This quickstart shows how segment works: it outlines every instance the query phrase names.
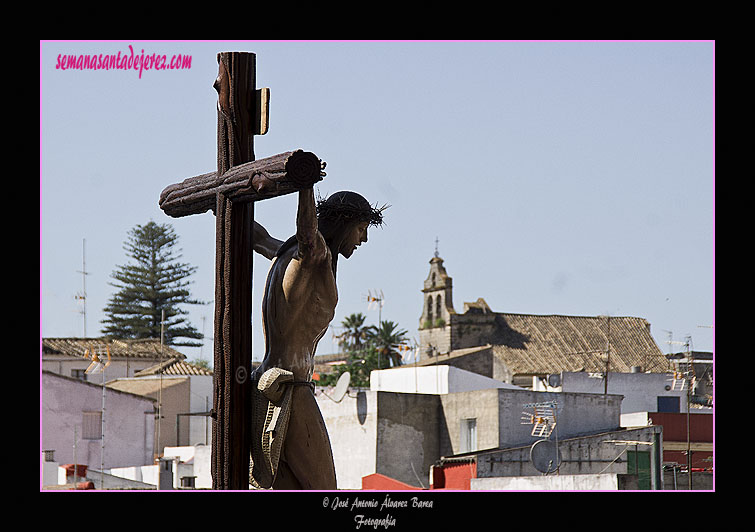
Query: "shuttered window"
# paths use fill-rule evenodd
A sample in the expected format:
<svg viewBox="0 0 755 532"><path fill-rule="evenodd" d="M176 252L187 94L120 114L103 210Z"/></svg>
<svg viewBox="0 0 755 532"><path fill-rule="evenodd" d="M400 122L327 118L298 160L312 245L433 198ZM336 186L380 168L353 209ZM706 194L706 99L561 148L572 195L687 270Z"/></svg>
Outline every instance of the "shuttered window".
<svg viewBox="0 0 755 532"><path fill-rule="evenodd" d="M94 440L101 439L102 435L102 414L99 410L94 412L83 412L82 425L82 439Z"/></svg>

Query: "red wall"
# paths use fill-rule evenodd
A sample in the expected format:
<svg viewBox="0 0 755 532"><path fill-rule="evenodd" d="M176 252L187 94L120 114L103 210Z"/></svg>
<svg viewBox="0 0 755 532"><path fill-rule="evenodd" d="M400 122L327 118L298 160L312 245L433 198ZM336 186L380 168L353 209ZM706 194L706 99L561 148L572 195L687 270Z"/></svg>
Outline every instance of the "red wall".
<svg viewBox="0 0 755 532"><path fill-rule="evenodd" d="M708 451L692 451L692 457L691 466L693 469L700 469L711 470L714 465L710 458L712 458L713 453ZM683 466L685 466L687 462L686 451L669 451L664 449L663 456L663 460L666 462L675 462Z"/></svg>
<svg viewBox="0 0 755 532"><path fill-rule="evenodd" d="M687 442L687 413L648 413L653 425L659 425L663 427L663 442ZM690 442L701 443L713 443L713 414L690 413ZM693 451L691 463L692 468L710 469L714 466L713 462L707 459L712 457L713 453L709 451ZM663 460L667 462L676 462L683 465L687 463L686 453L682 451L675 451L664 449Z"/></svg>
<svg viewBox="0 0 755 532"><path fill-rule="evenodd" d="M418 490L422 488L412 486L391 478L384 475L376 473L362 477L362 490L369 490L392 491L399 490Z"/></svg>
<svg viewBox="0 0 755 532"><path fill-rule="evenodd" d="M649 413L648 415L654 425L659 425L663 426L663 437L664 441L687 441L687 413ZM700 414L690 413L690 441L695 442L713 442L713 414Z"/></svg>
<svg viewBox="0 0 755 532"><path fill-rule="evenodd" d="M435 466L433 469L433 481L431 489L469 490L471 486L471 478L476 478L476 462L447 463L441 466Z"/></svg>

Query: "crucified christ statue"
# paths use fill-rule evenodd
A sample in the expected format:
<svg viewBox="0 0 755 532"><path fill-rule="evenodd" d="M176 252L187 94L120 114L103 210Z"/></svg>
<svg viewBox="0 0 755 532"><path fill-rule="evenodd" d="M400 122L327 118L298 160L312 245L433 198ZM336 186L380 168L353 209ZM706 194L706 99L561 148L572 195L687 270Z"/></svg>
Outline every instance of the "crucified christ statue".
<svg viewBox="0 0 755 532"><path fill-rule="evenodd" d="M382 212L386 207L374 207L358 193L346 191L334 193L325 200L315 201L313 187L299 190L296 234L284 242L271 237L261 225L254 221L253 241L255 251L272 260L263 298L263 322L266 344L264 360L252 376L253 392L252 439L250 482L255 487L289 490L336 490L336 476L329 436L314 395L313 371L315 350L333 318L338 298L336 275L339 255L348 259L361 244L367 241L368 226L382 224Z"/></svg>

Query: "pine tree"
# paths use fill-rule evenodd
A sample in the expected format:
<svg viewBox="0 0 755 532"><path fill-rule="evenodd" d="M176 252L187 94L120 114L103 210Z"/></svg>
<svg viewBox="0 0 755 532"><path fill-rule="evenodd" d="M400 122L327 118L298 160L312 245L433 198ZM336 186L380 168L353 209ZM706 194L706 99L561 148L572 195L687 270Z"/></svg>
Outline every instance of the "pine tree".
<svg viewBox="0 0 755 532"><path fill-rule="evenodd" d="M107 316L103 321L102 333L108 337L135 339L144 338L160 338L162 314L164 310L164 340L167 345L199 347L200 343L188 340L176 341L180 338L202 340L202 334L187 322L184 317L188 312L181 309L178 305L203 303L191 298L188 286L192 283L186 279L196 271L196 267L177 261L181 257L173 251L179 239L169 224L160 225L151 221L144 226L138 225L129 232L124 247L127 253L135 262L119 266L110 276L118 282L110 284L119 290L110 299L104 310Z"/></svg>

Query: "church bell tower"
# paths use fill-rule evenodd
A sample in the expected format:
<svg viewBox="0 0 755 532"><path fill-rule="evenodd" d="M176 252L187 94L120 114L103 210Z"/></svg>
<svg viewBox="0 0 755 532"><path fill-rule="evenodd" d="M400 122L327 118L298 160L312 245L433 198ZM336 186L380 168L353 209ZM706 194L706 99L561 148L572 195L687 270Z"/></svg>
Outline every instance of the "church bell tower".
<svg viewBox="0 0 755 532"><path fill-rule="evenodd" d="M452 279L447 273L443 265L443 260L439 255L436 247L435 253L430 262L430 273L424 282L423 295L423 309L419 325L420 349L420 360L424 360L442 353L448 353L451 349L451 324L452 318L456 313L453 307L452 296Z"/></svg>

